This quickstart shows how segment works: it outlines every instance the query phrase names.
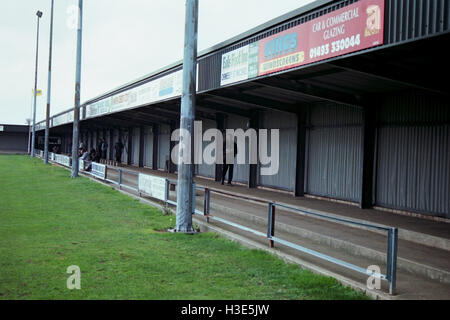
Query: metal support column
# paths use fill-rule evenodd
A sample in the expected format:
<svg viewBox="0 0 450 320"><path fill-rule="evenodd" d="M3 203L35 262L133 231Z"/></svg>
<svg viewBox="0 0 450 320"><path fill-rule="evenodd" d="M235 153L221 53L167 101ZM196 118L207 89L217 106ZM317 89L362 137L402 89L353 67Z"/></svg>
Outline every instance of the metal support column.
<svg viewBox="0 0 450 320"><path fill-rule="evenodd" d="M306 153L306 135L307 119L307 115L308 111L304 107L297 115L297 141L296 164L296 178L295 183L294 196L304 196L305 190L305 175Z"/></svg>
<svg viewBox="0 0 450 320"><path fill-rule="evenodd" d="M373 194L374 172L376 128L376 114L374 106L368 105L363 110L363 125L362 152L363 156L361 161L361 165L362 175L361 173L362 181L361 186L362 186L360 202L360 208L364 209L372 207L373 203Z"/></svg>
<svg viewBox="0 0 450 320"><path fill-rule="evenodd" d="M216 115L217 128L220 132L224 133L225 131L225 115L221 113L220 113ZM223 170L223 165L221 164L216 164L215 167L215 181L220 182L222 178ZM224 141L225 143L225 139L224 137Z"/></svg>
<svg viewBox="0 0 450 320"><path fill-rule="evenodd" d="M80 96L81 74L81 65L82 43L82 18L83 0L79 0L78 9L78 20L77 43L76 72L75 96L74 113L72 143L72 170L71 177L74 178L78 177L79 165L78 157L79 137L79 130L80 108Z"/></svg>
<svg viewBox="0 0 450 320"><path fill-rule="evenodd" d="M145 130L144 126L141 125L139 128L139 158L138 165L140 168L144 167L144 162L145 144Z"/></svg>
<svg viewBox="0 0 450 320"><path fill-rule="evenodd" d="M38 11L36 14L38 18L37 21L37 32L36 51L36 55L35 74L34 95L33 120L32 131L31 152L31 157L34 157L35 153L35 143L36 129L35 131L36 125L36 108L37 86L38 64L39 37L39 25L40 27L39 21L42 16L42 12Z"/></svg>
<svg viewBox="0 0 450 320"><path fill-rule="evenodd" d="M46 118L45 136L44 149L44 163L47 164L48 162L49 134L50 105L51 89L51 76L52 56L52 52L53 30L53 26L54 4L54 0L52 0L51 3L51 11L50 34L49 56L48 79L47 95Z"/></svg>
<svg viewBox="0 0 450 320"><path fill-rule="evenodd" d="M392 296L396 294L396 279L397 261L398 239L398 228L392 228L388 231L387 254L387 271L386 269L387 278L389 281L389 292Z"/></svg>
<svg viewBox="0 0 450 320"><path fill-rule="evenodd" d="M198 0L186 0L185 36L184 54L183 69L183 79L181 103L181 111L180 128L185 131L180 133L180 141L190 139L191 143L189 154L189 163L185 163L184 159L183 150L180 150L179 156L178 171L177 205L175 232L191 233L194 232L192 224L192 217L193 195L195 191L193 188L193 172L194 166L193 162L194 156L193 152L194 148L193 143L193 130L195 115L196 77L197 45L198 7ZM185 136L185 132L190 136Z"/></svg>
<svg viewBox="0 0 450 320"><path fill-rule="evenodd" d="M275 234L275 206L273 202L270 202L268 205L268 224L267 237L269 240L269 247L272 248L274 247L274 242L272 239L272 238Z"/></svg>
<svg viewBox="0 0 450 320"><path fill-rule="evenodd" d="M175 173L176 169L176 164L172 162L171 153L174 147L175 147L176 141L170 141L169 147L170 145L169 152L169 173ZM176 122L175 121L171 121L170 124L170 134L176 130L177 128Z"/></svg>
<svg viewBox="0 0 450 320"><path fill-rule="evenodd" d="M249 164L249 173L248 188L256 188L257 186L258 170L258 164ZM252 110L251 113L250 118L249 129L251 128L256 130L257 132L260 127L260 123L259 118L260 120L259 112L256 110ZM257 145L257 150L259 149L259 145Z"/></svg>
<svg viewBox="0 0 450 320"><path fill-rule="evenodd" d="M132 161L133 143L133 127L129 127L128 130L128 136L127 143L128 147L127 154L127 162L126 160L127 165L131 165Z"/></svg>
<svg viewBox="0 0 450 320"><path fill-rule="evenodd" d="M158 124L154 124L152 128L153 135L153 139L152 158L152 169L154 170L158 170L158 166L159 146L159 126Z"/></svg>
<svg viewBox="0 0 450 320"><path fill-rule="evenodd" d="M114 129L109 129L109 159L107 160L114 160L114 153L113 155L114 147Z"/></svg>

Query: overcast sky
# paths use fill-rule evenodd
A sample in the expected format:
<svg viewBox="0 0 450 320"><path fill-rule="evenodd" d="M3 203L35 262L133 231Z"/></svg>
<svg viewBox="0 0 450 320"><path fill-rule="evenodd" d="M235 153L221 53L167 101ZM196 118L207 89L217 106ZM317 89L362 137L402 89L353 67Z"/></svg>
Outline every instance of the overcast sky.
<svg viewBox="0 0 450 320"><path fill-rule="evenodd" d="M85 101L172 63L182 59L184 38L185 0L85 0L83 14L83 36L81 102ZM35 67L37 10L41 10L44 14L40 21L39 62L38 67L38 87L43 93L37 100L37 122L45 118L45 108L47 100L47 88L51 0L16 0L2 2L2 16L0 20L0 39L2 43L0 54L0 124L26 124L26 118L31 118ZM308 3L313 0L199 0L199 21L198 50L201 51ZM76 29L73 22L73 8L78 4L78 0L55 0L52 76L51 113L52 115L73 107L76 59Z"/></svg>

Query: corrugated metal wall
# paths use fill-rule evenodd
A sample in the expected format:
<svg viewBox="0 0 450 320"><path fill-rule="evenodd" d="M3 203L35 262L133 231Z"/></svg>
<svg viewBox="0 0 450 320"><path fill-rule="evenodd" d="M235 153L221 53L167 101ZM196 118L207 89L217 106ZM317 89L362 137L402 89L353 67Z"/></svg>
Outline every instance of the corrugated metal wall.
<svg viewBox="0 0 450 320"><path fill-rule="evenodd" d="M121 141L124 147L122 154L121 162L123 163L127 163L129 147L128 144L128 138L129 134L133 134L127 130L129 129L127 128L122 128L121 133Z"/></svg>
<svg viewBox="0 0 450 320"><path fill-rule="evenodd" d="M330 104L324 104L311 107L310 118L311 125L307 133L307 161L306 192L309 194L323 196L356 202L360 200L361 180L362 138L362 112L358 109L342 105Z"/></svg>
<svg viewBox="0 0 450 320"><path fill-rule="evenodd" d="M197 166L197 174L200 176L215 178L215 166L214 164L210 165L203 163L198 165ZM216 122L214 120L206 119L202 119L203 134L204 133L209 129L214 128L218 127L217 126ZM211 143L212 142L203 142L203 148L202 151L205 147ZM203 155L203 151L202 152Z"/></svg>
<svg viewBox="0 0 450 320"><path fill-rule="evenodd" d="M422 37L450 30L450 1L446 0L386 0L385 42L389 44Z"/></svg>
<svg viewBox="0 0 450 320"><path fill-rule="evenodd" d="M140 134L140 128L138 127L134 127L136 128L133 128L132 147L132 164L135 165L139 165L139 154Z"/></svg>
<svg viewBox="0 0 450 320"><path fill-rule="evenodd" d="M152 128L146 126L144 130L144 166L146 166L151 168L152 166L153 146L153 137Z"/></svg>
<svg viewBox="0 0 450 320"><path fill-rule="evenodd" d="M377 149L376 204L381 206L418 212L450 218L450 104L417 94L411 93L407 95L386 98L383 106L380 110L379 117Z"/></svg>
<svg viewBox="0 0 450 320"><path fill-rule="evenodd" d="M249 168L248 161L249 163L248 150L248 142L246 138L246 164L236 164L237 157L236 155L235 162L233 173L233 181L244 183L248 184L249 174ZM232 115L228 115L226 121L225 128L230 129L241 129L246 130L248 119L243 117ZM228 180L228 172L226 178ZM241 152L238 148L238 152Z"/></svg>
<svg viewBox="0 0 450 320"><path fill-rule="evenodd" d="M110 143L111 139L110 138L111 133L110 130L107 130L106 134L105 141L107 144L107 159L110 160L111 160L110 156L110 152L111 148L115 147L113 146L111 146Z"/></svg>
<svg viewBox="0 0 450 320"><path fill-rule="evenodd" d="M90 136L91 138L91 132L88 131L86 135L86 140L87 150L90 151L92 146Z"/></svg>
<svg viewBox="0 0 450 320"><path fill-rule="evenodd" d="M97 152L98 139L97 134L94 130L92 133L93 138L92 142L93 140L93 147Z"/></svg>
<svg viewBox="0 0 450 320"><path fill-rule="evenodd" d="M166 169L166 160L169 160L170 138L170 126L161 124L160 128L158 144L158 169Z"/></svg>
<svg viewBox="0 0 450 320"><path fill-rule="evenodd" d="M295 114L272 111L263 111L262 118L261 128L270 129L279 129L279 170L277 175L271 175L259 176L259 184L268 187L273 187L286 190L293 191L295 186L295 180L296 162L297 138L297 133L296 129L297 123L297 118ZM267 141L268 145L268 154L271 155L271 145L270 132L268 132L268 137Z"/></svg>
<svg viewBox="0 0 450 320"><path fill-rule="evenodd" d="M22 151L26 152L28 148L28 134L26 133L17 133L4 132L0 133L0 150L17 151Z"/></svg>
<svg viewBox="0 0 450 320"><path fill-rule="evenodd" d="M113 132L113 141L114 145L112 147L114 148L113 155L113 159L116 160L116 156L115 145L118 141L119 139L119 131L118 129L114 129Z"/></svg>

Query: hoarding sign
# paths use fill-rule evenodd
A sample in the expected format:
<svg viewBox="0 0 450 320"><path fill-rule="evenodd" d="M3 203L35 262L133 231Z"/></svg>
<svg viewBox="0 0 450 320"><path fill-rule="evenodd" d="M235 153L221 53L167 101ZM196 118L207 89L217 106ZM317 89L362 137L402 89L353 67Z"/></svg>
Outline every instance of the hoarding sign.
<svg viewBox="0 0 450 320"><path fill-rule="evenodd" d="M55 154L55 162L59 163L60 164L65 166L70 167L70 161L71 161L70 157L62 155Z"/></svg>
<svg viewBox="0 0 450 320"><path fill-rule="evenodd" d="M62 114L52 119L52 127L68 123L73 122L74 118L74 113L73 111L69 111L69 112ZM42 126L45 127L45 123L42 123Z"/></svg>
<svg viewBox="0 0 450 320"><path fill-rule="evenodd" d="M294 27L259 41L259 65L258 76L269 74L342 55L383 44L384 8L384 0L362 0L353 4Z"/></svg>
<svg viewBox="0 0 450 320"><path fill-rule="evenodd" d="M144 174L140 173L138 180L138 186L139 192L143 192L151 197L164 201L165 199L165 178L158 177Z"/></svg>
<svg viewBox="0 0 450 320"><path fill-rule="evenodd" d="M258 66L258 42L256 42L245 46L226 53L222 55L221 78L221 86L237 82L246 80L257 76Z"/></svg>
<svg viewBox="0 0 450 320"><path fill-rule="evenodd" d="M4 131L4 126L0 126L0 131Z"/></svg>
<svg viewBox="0 0 450 320"><path fill-rule="evenodd" d="M177 96L181 96L182 90L182 70L180 70L149 82L140 86L133 88L86 106L86 118L92 117L112 112L115 112L163 100L172 98Z"/></svg>
<svg viewBox="0 0 450 320"><path fill-rule="evenodd" d="M106 167L105 165L93 162L91 164L91 174L98 178L102 179L103 181L106 177ZM84 167L84 162L83 165Z"/></svg>

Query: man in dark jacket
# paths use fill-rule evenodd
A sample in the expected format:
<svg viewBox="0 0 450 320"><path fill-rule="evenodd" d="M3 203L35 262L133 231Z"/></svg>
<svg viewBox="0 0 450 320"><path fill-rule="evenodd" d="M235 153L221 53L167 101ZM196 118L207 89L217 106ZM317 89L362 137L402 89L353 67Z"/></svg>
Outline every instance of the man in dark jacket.
<svg viewBox="0 0 450 320"><path fill-rule="evenodd" d="M124 147L121 141L119 139L118 143L117 141L114 148L115 148L116 161L119 163L121 163L122 153L123 147Z"/></svg>
<svg viewBox="0 0 450 320"><path fill-rule="evenodd" d="M106 160L107 156L107 153L108 145L104 139L102 139L101 144L101 158Z"/></svg>
<svg viewBox="0 0 450 320"><path fill-rule="evenodd" d="M234 158L236 157L237 151L237 145L235 141L234 143L234 137L230 136L232 135L227 135L226 142L224 143L223 150L223 157L224 159L222 168L222 177L221 184L224 185L224 182L227 171L228 173L228 181L227 185L231 186L232 184L233 173L234 163ZM228 145L226 144L234 146L231 148L226 146ZM229 160L230 163L227 163L227 159ZM233 162L230 162L232 158Z"/></svg>

